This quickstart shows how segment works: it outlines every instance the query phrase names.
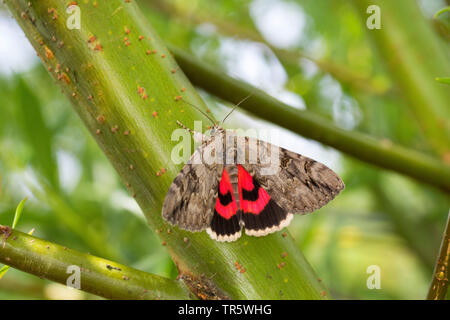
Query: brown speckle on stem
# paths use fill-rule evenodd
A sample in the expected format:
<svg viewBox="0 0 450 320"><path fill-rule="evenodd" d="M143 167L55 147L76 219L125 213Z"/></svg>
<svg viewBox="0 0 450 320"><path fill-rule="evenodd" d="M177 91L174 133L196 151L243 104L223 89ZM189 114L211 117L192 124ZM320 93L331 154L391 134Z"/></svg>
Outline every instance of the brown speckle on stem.
<svg viewBox="0 0 450 320"><path fill-rule="evenodd" d="M54 58L54 55L52 51L46 46L44 46L46 58L50 60Z"/></svg>
<svg viewBox="0 0 450 320"><path fill-rule="evenodd" d="M109 270L114 270L121 271L121 268L113 266L109 264L106 264L106 268Z"/></svg>
<svg viewBox="0 0 450 320"><path fill-rule="evenodd" d="M96 120L101 124L102 124L104 123L106 119L104 115L101 115L97 116Z"/></svg>
<svg viewBox="0 0 450 320"><path fill-rule="evenodd" d="M99 43L97 43L94 48L95 51L102 51L103 49L102 45Z"/></svg>

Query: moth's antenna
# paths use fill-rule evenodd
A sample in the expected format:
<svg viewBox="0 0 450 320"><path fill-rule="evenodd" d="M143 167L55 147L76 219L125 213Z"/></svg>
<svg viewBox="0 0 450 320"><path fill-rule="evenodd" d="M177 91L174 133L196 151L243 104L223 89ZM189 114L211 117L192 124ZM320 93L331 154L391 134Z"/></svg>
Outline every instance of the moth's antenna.
<svg viewBox="0 0 450 320"><path fill-rule="evenodd" d="M214 120L206 113L202 110L196 106L185 100L182 100L186 103L193 107L203 115L209 120L210 120L213 125L215 126L216 124Z"/></svg>
<svg viewBox="0 0 450 320"><path fill-rule="evenodd" d="M255 92L251 92L250 94L243 99L237 104L232 108L232 109L225 117L220 123L221 124L223 124L225 121L238 106L251 97L254 93Z"/></svg>

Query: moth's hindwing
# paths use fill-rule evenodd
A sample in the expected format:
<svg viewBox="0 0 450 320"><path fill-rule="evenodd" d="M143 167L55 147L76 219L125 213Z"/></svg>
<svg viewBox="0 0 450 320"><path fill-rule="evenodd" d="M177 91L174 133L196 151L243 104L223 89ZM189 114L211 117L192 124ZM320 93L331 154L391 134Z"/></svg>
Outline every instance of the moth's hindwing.
<svg viewBox="0 0 450 320"><path fill-rule="evenodd" d="M271 197L263 187L240 165L238 165L238 178L239 202L240 209L242 213L242 222L245 227L246 234L254 236L263 236L274 232L280 230L288 225L292 219L293 215L282 209Z"/></svg>
<svg viewBox="0 0 450 320"><path fill-rule="evenodd" d="M248 138L250 142L249 147L251 150L256 144L258 147L258 154L272 152L277 148L279 163L277 173L268 175L262 174L263 165L259 163L253 164L244 164L244 166L250 174L254 177L280 207L289 213L298 213L303 214L311 212L320 208L330 201L344 188L344 184L338 175L326 166L311 159L282 148L277 147L261 140L251 141L254 138Z"/></svg>
<svg viewBox="0 0 450 320"><path fill-rule="evenodd" d="M238 206L235 199L234 189L228 172L225 167L218 187L216 204L211 222L210 227L206 229L209 235L214 239L218 241L236 241L241 235L241 229L242 229L240 221L240 213L238 210Z"/></svg>

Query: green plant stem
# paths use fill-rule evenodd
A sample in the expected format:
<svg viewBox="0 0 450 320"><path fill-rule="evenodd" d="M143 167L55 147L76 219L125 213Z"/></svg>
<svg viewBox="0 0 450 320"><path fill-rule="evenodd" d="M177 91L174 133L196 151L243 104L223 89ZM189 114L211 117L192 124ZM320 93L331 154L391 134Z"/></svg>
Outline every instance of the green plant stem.
<svg viewBox="0 0 450 320"><path fill-rule="evenodd" d="M180 276L196 295L203 299L235 298L240 299L327 299L326 291L310 266L289 235L285 237L280 233L261 238L243 236L240 240L234 243L219 243L210 239L206 233L193 233L182 231L167 224L161 217L161 207L170 184L183 165L175 165L171 160L172 149L178 142L171 141L171 134L178 128L177 120L193 128L193 121L205 118L184 100L206 111L204 103L141 12L134 1L128 3L121 0L98 1L96 6L89 2L77 2L82 14L81 29L69 30L66 26L66 3L47 0L34 1L16 0L7 0L6 4L64 93L72 102L81 119L112 163L130 193L136 200L146 217L150 227L157 232L162 242L168 249L179 271ZM243 267L239 271L236 267L236 261ZM284 267L276 268L283 262Z"/></svg>
<svg viewBox="0 0 450 320"><path fill-rule="evenodd" d="M444 300L448 289L450 272L449 273L450 265L449 267L450 259L450 211L449 213L445 229L443 233L441 245L439 253L433 273L433 277L431 283L427 297L428 300Z"/></svg>
<svg viewBox="0 0 450 320"><path fill-rule="evenodd" d="M450 12L450 6L446 6L448 7L445 7L439 10L434 14L433 19L437 19L440 15L446 12Z"/></svg>
<svg viewBox="0 0 450 320"><path fill-rule="evenodd" d="M385 94L387 89L381 87L371 80L356 73L330 60L316 59L298 50L289 50L278 48L269 43L258 32L229 22L229 20L221 18L209 11L205 11L198 7L193 10L188 10L183 2L176 2L164 0L146 0L145 4L170 18L175 18L180 21L183 25L193 28L203 23L212 23L222 35L247 40L263 43L284 63L291 65L298 65L301 58L314 62L322 71L328 73L342 83L347 85L359 91L365 92L376 95Z"/></svg>
<svg viewBox="0 0 450 320"><path fill-rule="evenodd" d="M15 230L6 238L2 232L8 227L0 226L0 262L7 264L14 268L33 274L41 278L48 279L66 285L69 276L74 275L73 271L68 272L68 267L75 266L80 267L80 289L87 292L110 299L192 299L191 294L183 282L154 275L101 258L69 249L64 247L29 235Z"/></svg>
<svg viewBox="0 0 450 320"><path fill-rule="evenodd" d="M379 141L367 135L353 131L348 131L340 128L326 120L310 112L296 109L279 101L259 90L241 81L232 78L206 65L184 51L172 46L170 48L179 64L192 83L225 100L234 103L238 103L245 97L251 94L253 95L239 106L259 117L297 133L307 138L313 139L350 155L358 159L378 166L387 169L393 170L434 186L450 192L450 166L441 161L410 149L395 145L388 141Z"/></svg>
<svg viewBox="0 0 450 320"><path fill-rule="evenodd" d="M450 74L450 61L447 54L448 50L447 44L439 38L432 29L431 25L423 15L416 1L402 0L377 2L381 12L381 30L366 30L386 64L392 77L402 92L420 126L430 145L437 155L446 157L450 151L450 110L449 106L450 92L447 87L438 83L434 80L437 76ZM370 0L352 0L363 22L367 19L366 8L374 2Z"/></svg>

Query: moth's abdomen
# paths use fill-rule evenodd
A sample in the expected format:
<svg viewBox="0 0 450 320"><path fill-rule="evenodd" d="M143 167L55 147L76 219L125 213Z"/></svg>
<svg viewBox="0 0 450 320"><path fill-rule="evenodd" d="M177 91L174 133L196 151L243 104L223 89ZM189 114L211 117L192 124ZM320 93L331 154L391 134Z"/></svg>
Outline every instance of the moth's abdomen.
<svg viewBox="0 0 450 320"><path fill-rule="evenodd" d="M228 171L231 185L232 185L234 197L237 204L238 209L239 207L239 200L238 181L238 173L237 166L227 166L226 169Z"/></svg>

